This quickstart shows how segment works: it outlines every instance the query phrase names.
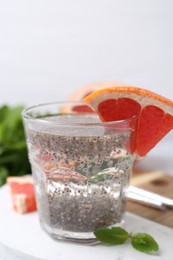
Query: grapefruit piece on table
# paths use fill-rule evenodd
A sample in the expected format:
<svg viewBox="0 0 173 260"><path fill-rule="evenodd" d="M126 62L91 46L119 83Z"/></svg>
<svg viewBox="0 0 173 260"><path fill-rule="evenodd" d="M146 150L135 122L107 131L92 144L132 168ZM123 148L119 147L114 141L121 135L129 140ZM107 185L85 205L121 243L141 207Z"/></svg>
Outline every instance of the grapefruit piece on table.
<svg viewBox="0 0 173 260"><path fill-rule="evenodd" d="M13 208L17 213L23 214L29 212L35 211L37 209L36 206L36 201L35 197L33 181L32 176L26 175L28 176L14 177L9 177L7 178L7 182L10 188L12 200Z"/></svg>
<svg viewBox="0 0 173 260"><path fill-rule="evenodd" d="M85 97L97 90L110 87L120 86L121 84L120 82L106 81L102 81L104 82L99 82L91 83L81 87L80 88L76 90L72 93L70 95L67 99L67 101L82 101L84 97ZM87 104L83 105L84 104L76 106L68 107L68 108L63 107L63 112L68 113L66 112L70 112L69 109L74 112L81 112L92 113L94 112Z"/></svg>
<svg viewBox="0 0 173 260"><path fill-rule="evenodd" d="M173 129L173 101L172 101L157 94L148 90L136 87L128 86L118 86L120 87L107 88L99 90L91 94L82 100L89 105L100 117L102 121L111 121L122 120L130 118L136 115L138 118L136 129L135 144L135 149L139 157L143 157L171 130Z"/></svg>

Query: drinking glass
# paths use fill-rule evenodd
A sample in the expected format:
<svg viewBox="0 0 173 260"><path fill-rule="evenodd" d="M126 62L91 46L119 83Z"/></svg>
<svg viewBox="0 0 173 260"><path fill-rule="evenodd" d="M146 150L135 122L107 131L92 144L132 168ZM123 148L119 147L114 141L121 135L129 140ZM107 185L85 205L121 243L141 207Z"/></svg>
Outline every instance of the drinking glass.
<svg viewBox="0 0 173 260"><path fill-rule="evenodd" d="M126 201L126 194L129 182L130 175L135 157L133 146L135 131L136 118L134 117L123 121L101 122L97 114L93 113L81 112L80 111L84 104L77 102L56 102L58 103L43 104L31 107L23 111L23 119L25 128L29 159L31 164L40 223L43 229L51 236L56 239L75 241L87 243L95 241L94 230L101 228L105 228L115 226L121 226L123 222L123 217Z"/></svg>

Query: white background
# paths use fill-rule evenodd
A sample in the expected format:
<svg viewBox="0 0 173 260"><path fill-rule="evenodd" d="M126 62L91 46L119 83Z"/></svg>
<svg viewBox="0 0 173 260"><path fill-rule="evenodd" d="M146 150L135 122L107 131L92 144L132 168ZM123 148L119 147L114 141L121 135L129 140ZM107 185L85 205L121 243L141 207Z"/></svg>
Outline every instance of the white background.
<svg viewBox="0 0 173 260"><path fill-rule="evenodd" d="M29 105L66 99L71 92L88 83L108 80L119 81L149 89L173 100L173 0L69 0L14 0L0 0L0 104L6 104L13 105L21 103ZM173 151L173 131L159 143L138 166L155 170L162 170L167 173L173 175Z"/></svg>
<svg viewBox="0 0 173 260"><path fill-rule="evenodd" d="M64 0L55 1L33 0L4 0L0 0L0 105L5 103L12 104L23 103L28 105L48 101L64 100L73 91L77 88L91 82L109 80L121 81L129 84L147 88L167 97L173 99L173 0Z"/></svg>

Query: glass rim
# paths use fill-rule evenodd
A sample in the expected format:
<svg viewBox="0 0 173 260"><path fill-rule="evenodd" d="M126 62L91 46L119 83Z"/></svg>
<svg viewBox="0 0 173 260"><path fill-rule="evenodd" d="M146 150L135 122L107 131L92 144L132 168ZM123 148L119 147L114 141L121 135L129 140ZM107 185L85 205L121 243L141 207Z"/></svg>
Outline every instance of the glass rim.
<svg viewBox="0 0 173 260"><path fill-rule="evenodd" d="M42 103L26 107L22 112L22 116L24 120L29 121L35 123L48 125L57 126L81 126L106 126L117 125L124 123L129 123L129 122L137 119L138 117L138 115L133 115L132 117L125 119L121 120L117 120L104 122L105 121L95 122L69 122L71 123L60 121L62 122L57 122L46 120L42 118L38 118L30 115L28 115L28 113L35 109L43 107L57 105L70 104L87 105L87 104L81 101L56 101L58 102L54 102ZM95 114L93 113L85 112L81 112L81 114L86 115L93 115ZM76 115L79 113L70 114L70 110L68 113L63 113L60 115ZM98 113L94 115L96 115L99 117Z"/></svg>

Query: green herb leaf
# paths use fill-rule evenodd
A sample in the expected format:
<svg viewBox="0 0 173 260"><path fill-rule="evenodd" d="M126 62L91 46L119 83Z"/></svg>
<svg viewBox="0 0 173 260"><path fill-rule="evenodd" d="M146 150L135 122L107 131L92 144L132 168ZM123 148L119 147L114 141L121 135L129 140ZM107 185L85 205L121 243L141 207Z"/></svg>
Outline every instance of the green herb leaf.
<svg viewBox="0 0 173 260"><path fill-rule="evenodd" d="M0 186L6 182L6 178L10 175L22 175L30 173L31 171L27 153L27 149L21 113L24 108L23 106L16 106L12 107L8 106L1 106L0 109Z"/></svg>
<svg viewBox="0 0 173 260"><path fill-rule="evenodd" d="M157 243L153 237L148 234L144 233L138 233L134 235L133 234L131 242L133 247L139 251L147 253L149 253L153 251L157 252L159 249L159 247Z"/></svg>
<svg viewBox="0 0 173 260"><path fill-rule="evenodd" d="M112 228L97 229L94 233L97 239L103 243L108 244L115 245L119 244L123 244L129 237L129 236L128 232L120 227L112 227Z"/></svg>

